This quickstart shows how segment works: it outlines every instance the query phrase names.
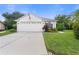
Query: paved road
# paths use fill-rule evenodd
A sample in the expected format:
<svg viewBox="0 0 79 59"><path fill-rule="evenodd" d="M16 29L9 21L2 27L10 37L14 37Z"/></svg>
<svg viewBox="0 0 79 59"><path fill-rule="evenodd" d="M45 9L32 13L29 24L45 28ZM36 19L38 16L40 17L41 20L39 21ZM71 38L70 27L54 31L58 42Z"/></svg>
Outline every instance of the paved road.
<svg viewBox="0 0 79 59"><path fill-rule="evenodd" d="M41 32L20 32L12 34L11 34L4 36L0 37L0 54L11 55L12 55L16 54L14 55L18 54L21 55L19 54L23 55L21 54L25 55L23 54L28 55L47 55L47 51L45 45L43 37Z"/></svg>

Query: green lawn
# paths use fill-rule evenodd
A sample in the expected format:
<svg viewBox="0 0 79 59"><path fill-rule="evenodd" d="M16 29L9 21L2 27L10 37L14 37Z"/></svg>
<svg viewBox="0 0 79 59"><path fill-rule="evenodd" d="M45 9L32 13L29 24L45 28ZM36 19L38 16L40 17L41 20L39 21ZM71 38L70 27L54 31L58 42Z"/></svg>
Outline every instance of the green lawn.
<svg viewBox="0 0 79 59"><path fill-rule="evenodd" d="M16 30L12 29L8 30L3 31L5 32L0 33L0 36L2 36L10 34L16 32Z"/></svg>
<svg viewBox="0 0 79 59"><path fill-rule="evenodd" d="M74 35L72 30L67 30L63 33L60 33L56 32L58 33L46 32L42 35L44 35L45 43L48 50L49 51L55 54L61 54L59 55L63 54L67 54L70 55L68 54L74 55L79 54L79 40L75 39Z"/></svg>

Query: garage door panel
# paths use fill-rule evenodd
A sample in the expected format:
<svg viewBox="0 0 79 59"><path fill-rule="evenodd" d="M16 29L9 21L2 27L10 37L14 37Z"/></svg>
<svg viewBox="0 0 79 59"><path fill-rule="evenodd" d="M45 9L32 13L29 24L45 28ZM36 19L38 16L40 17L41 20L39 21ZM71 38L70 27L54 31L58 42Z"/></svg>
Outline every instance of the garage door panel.
<svg viewBox="0 0 79 59"><path fill-rule="evenodd" d="M42 29L43 25L41 24L20 24L18 25L17 26L17 31L42 31Z"/></svg>

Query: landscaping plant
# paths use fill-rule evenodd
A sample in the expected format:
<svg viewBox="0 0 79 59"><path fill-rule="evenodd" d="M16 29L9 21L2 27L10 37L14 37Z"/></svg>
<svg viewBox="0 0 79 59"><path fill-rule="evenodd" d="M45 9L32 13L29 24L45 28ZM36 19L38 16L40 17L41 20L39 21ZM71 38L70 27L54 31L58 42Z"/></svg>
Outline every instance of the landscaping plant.
<svg viewBox="0 0 79 59"><path fill-rule="evenodd" d="M73 26L73 28L76 39L79 39L79 21L76 21Z"/></svg>

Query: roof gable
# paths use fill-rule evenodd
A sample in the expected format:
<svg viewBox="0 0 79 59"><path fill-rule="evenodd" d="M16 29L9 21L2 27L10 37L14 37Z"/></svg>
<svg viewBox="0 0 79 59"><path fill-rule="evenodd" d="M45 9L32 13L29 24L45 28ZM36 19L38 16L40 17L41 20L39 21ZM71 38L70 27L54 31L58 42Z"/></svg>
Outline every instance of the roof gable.
<svg viewBox="0 0 79 59"><path fill-rule="evenodd" d="M37 16L36 16L32 14L28 13L29 14L25 15L17 20L18 21L42 21L42 19Z"/></svg>
<svg viewBox="0 0 79 59"><path fill-rule="evenodd" d="M50 21L55 22L57 21L52 19L41 17L40 17L30 13L27 14L18 19L17 21Z"/></svg>

